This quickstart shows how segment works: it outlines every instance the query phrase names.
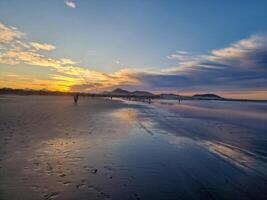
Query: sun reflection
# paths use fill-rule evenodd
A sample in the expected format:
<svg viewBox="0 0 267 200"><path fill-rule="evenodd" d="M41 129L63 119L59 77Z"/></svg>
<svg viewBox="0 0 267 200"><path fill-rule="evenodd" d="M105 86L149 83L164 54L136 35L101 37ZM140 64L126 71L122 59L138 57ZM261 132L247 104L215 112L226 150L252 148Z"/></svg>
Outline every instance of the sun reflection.
<svg viewBox="0 0 267 200"><path fill-rule="evenodd" d="M35 159L34 157L36 163L40 163L38 165L34 166L34 170L39 172L40 174L55 175L57 176L55 177L63 177L67 175L71 175L76 165L78 165L78 161L82 159L79 155L79 149L84 146L82 145L79 139L69 137L67 138L57 138L51 139L43 143L42 147L36 150L35 155Z"/></svg>
<svg viewBox="0 0 267 200"><path fill-rule="evenodd" d="M53 153L51 154L58 153L65 153L70 151L71 150L75 149L76 145L77 147L78 140L73 138L55 138L57 139L52 139L47 141L47 153Z"/></svg>
<svg viewBox="0 0 267 200"><path fill-rule="evenodd" d="M132 121L136 121L138 116L138 112L134 109L122 109L118 111L117 111L111 114L114 116L123 120Z"/></svg>

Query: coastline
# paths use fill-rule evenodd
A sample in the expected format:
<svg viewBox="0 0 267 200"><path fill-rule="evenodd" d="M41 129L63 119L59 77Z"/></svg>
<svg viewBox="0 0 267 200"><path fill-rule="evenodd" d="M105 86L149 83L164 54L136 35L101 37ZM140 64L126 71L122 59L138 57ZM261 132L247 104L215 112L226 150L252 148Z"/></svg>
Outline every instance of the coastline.
<svg viewBox="0 0 267 200"><path fill-rule="evenodd" d="M157 103L150 104L132 101L122 101L116 99L81 97L77 105L73 104L72 97L66 96L13 96L11 101L8 95L5 100L0 98L1 122L1 131L2 137L0 151L1 156L0 165L0 198L14 200L19 198L31 200L46 199L155 199L192 199L234 199L238 198L247 199L253 198L262 199L266 198L267 152L266 145L266 118L262 117L266 110L266 105L242 104L233 106L230 102L226 105L216 101L184 101L180 104L168 105Z"/></svg>

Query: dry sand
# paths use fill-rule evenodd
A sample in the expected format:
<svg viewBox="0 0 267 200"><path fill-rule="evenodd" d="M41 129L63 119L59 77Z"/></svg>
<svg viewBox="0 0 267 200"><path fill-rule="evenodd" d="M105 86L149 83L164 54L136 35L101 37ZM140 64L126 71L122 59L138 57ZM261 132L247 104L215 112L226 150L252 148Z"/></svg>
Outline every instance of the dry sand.
<svg viewBox="0 0 267 200"><path fill-rule="evenodd" d="M36 200L53 199L57 200L110 199L120 200L135 199L261 199L267 199L267 103L199 101L185 101L181 104L171 101L165 101L155 102L149 105L141 103L97 98L81 97L77 105L73 104L71 97L27 96L0 96L0 200Z"/></svg>

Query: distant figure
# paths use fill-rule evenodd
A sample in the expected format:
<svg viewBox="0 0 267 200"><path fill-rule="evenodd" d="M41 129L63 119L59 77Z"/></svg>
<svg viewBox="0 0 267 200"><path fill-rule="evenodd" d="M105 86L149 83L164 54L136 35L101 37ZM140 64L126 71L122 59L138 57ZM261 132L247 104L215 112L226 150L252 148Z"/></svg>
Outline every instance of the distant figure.
<svg viewBox="0 0 267 200"><path fill-rule="evenodd" d="M78 101L79 95L77 94L75 94L73 98L74 98L74 103L76 104Z"/></svg>
<svg viewBox="0 0 267 200"><path fill-rule="evenodd" d="M180 105L181 99L180 95L178 99L179 103Z"/></svg>
<svg viewBox="0 0 267 200"><path fill-rule="evenodd" d="M149 98L148 101L149 105L151 102L151 98Z"/></svg>

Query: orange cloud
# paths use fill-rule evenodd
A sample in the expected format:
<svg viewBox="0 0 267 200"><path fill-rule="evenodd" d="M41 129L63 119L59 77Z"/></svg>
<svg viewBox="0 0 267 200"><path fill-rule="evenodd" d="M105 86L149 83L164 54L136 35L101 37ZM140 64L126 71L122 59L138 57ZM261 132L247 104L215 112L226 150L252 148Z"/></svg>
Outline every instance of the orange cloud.
<svg viewBox="0 0 267 200"><path fill-rule="evenodd" d="M0 45L1 43L3 44L8 43L13 40L15 39L19 39L23 37L24 34L18 31L17 30L15 27L8 27L2 23L0 21Z"/></svg>
<svg viewBox="0 0 267 200"><path fill-rule="evenodd" d="M37 50L43 50L50 51L56 49L56 47L54 45L43 43L44 44L36 42L32 42L30 43L32 47L33 47Z"/></svg>
<svg viewBox="0 0 267 200"><path fill-rule="evenodd" d="M12 78L17 81L17 85L14 81L9 82L18 87L18 82L24 87L37 88L44 87L51 88L67 91L65 90L71 90L75 88L74 86L80 85L87 86L91 85L98 86L97 90L102 90L122 84L135 84L139 81L129 74L133 74L133 71L124 69L113 74L108 74L92 70L82 67L76 65L76 62L68 58L52 58L44 55L39 51L43 50L50 51L56 49L56 46L47 43L31 42L27 42L24 37L24 34L18 31L14 28L8 27L1 23L0 25L1 37L1 41L3 45L2 49L0 52L0 63L11 65L19 65L21 64L35 66L50 68L53 72L47 75L47 80L37 80L31 77L32 81L26 81L20 77L13 76ZM7 85L6 81L3 85ZM89 88L91 90L97 88ZM77 89L82 87L76 87Z"/></svg>
<svg viewBox="0 0 267 200"><path fill-rule="evenodd" d="M8 75L1 70L0 77L0 86L8 87L42 89L45 88L50 90L98 92L120 86L133 86L137 89L145 89L161 91L181 91L198 90L209 91L213 89L217 91L224 91L227 96L227 91L233 91L232 96L235 91L240 90L246 91L239 95L247 94L252 96L257 94L250 92L244 90L253 90L258 89L257 97L260 98L266 97L266 63L267 41L266 35L261 36L256 35L244 40L239 41L226 48L214 50L208 54L202 55L191 55L187 52L179 51L166 58L178 60L178 67L175 67L162 70L148 69L123 69L113 73L104 73L80 66L74 61L68 58L47 57L43 50L48 51L55 50L56 46L47 43L31 42L27 41L24 36L26 34L19 32L16 28L6 26L0 22L0 63L14 67L26 67L33 68L36 66L45 68L48 72L44 74L38 79L32 75L28 77L18 74ZM29 69L28 73L32 73Z"/></svg>

